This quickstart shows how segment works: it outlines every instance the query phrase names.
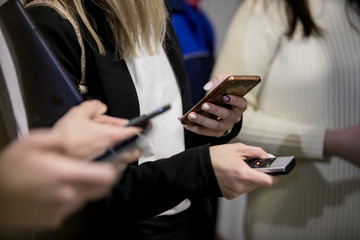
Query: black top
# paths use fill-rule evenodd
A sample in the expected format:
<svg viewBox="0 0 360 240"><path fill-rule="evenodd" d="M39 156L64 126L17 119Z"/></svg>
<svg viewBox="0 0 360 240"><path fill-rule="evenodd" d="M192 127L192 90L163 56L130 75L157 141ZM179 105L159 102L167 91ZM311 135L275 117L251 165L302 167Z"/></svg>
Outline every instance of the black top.
<svg viewBox="0 0 360 240"><path fill-rule="evenodd" d="M216 179L210 160L208 143L215 144L225 143L237 135L242 123L237 123L230 134L223 138L204 137L185 131L186 146L187 150L169 158L142 164L138 166L130 165L123 177L115 187L111 195L105 199L90 204L82 211L70 218L60 230L42 235L41 238L56 239L132 239L135 223L163 212L175 206L186 198L190 198L192 203L192 220L199 231L199 235L204 237L205 231L212 227L211 222L210 209L205 198L212 196L221 196L221 192ZM97 30L103 42L106 52L106 56L100 56L96 50L96 46L91 39L85 41L86 61L86 80L88 85L89 97L99 99L108 105L108 114L116 117L131 118L139 115L139 105L136 90L124 60L114 55L114 49L111 31L101 12L95 6L88 6L88 10L96 20ZM55 10L47 7L35 7L28 10L30 14L59 59L66 69L73 80L77 83L81 80L80 58L81 52L75 33L70 23L59 16ZM175 74L181 90L183 109L184 113L191 107L190 91L179 43L169 20L164 48ZM84 34L88 35L84 29Z"/></svg>

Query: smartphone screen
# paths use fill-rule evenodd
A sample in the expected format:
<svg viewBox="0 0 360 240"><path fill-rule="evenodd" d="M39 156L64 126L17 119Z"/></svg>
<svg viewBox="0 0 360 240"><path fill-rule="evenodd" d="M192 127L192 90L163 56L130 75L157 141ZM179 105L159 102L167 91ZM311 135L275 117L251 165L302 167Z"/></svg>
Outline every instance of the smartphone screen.
<svg viewBox="0 0 360 240"><path fill-rule="evenodd" d="M260 77L256 75L233 75L228 77L220 84L216 88L211 91L192 108L185 114L180 118L181 123L185 125L186 124L194 124L188 118L188 113L195 112L202 115L214 119L218 117L206 112L202 111L201 107L203 103L208 102L218 105L223 107L230 108L231 106L223 101L222 97L226 95L234 95L238 96L243 97L261 81Z"/></svg>

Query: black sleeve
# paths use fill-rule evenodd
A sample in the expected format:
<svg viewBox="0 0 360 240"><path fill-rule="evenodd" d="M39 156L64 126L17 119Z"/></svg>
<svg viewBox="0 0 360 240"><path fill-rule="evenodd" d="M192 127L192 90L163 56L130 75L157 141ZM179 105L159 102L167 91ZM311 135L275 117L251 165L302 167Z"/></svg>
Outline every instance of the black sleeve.
<svg viewBox="0 0 360 240"><path fill-rule="evenodd" d="M131 166L127 171L120 182L115 188L113 193L107 203L115 206L111 208L114 214L117 212L126 215L128 221L135 221L156 215L175 206L186 198L203 198L213 196L221 196L221 192L211 163L208 145L194 148L185 151L166 159L161 159L154 162L147 162L137 166ZM115 204L120 202L122 204Z"/></svg>

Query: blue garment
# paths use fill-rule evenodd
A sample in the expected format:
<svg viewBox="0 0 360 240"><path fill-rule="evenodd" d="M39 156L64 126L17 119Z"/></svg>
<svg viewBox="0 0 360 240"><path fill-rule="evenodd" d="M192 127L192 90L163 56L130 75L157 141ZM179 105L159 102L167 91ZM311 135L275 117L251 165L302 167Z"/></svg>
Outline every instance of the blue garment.
<svg viewBox="0 0 360 240"><path fill-rule="evenodd" d="M184 57L186 69L189 79L191 87L192 103L195 104L206 94L202 87L208 82L214 63L214 33L212 25L204 13L198 8L193 7L189 5L183 0L169 0L173 13L173 18L172 22L179 40Z"/></svg>

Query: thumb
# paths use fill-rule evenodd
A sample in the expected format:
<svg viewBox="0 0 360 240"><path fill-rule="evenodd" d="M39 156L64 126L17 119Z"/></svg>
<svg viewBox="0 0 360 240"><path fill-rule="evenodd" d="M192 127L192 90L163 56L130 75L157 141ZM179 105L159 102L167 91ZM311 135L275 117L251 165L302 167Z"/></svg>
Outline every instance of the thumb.
<svg viewBox="0 0 360 240"><path fill-rule="evenodd" d="M226 73L222 74L218 74L213 77L208 83L204 85L203 89L206 91L209 91L213 89L217 86L222 82L224 82L222 81L231 75L232 74Z"/></svg>
<svg viewBox="0 0 360 240"><path fill-rule="evenodd" d="M92 118L99 115L104 114L107 110L107 108L105 104L97 100L89 100L85 101L79 105L79 113L81 113L87 116L88 117Z"/></svg>

